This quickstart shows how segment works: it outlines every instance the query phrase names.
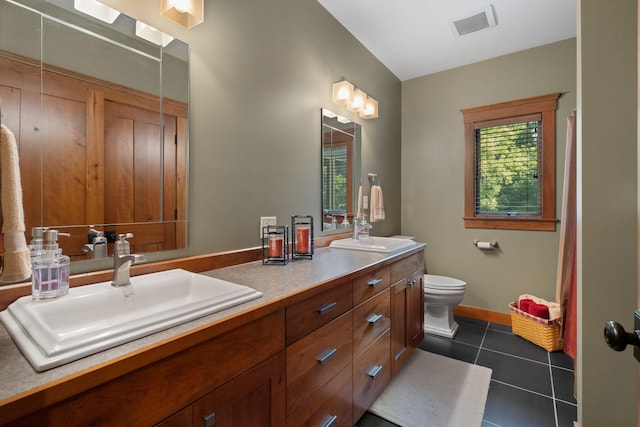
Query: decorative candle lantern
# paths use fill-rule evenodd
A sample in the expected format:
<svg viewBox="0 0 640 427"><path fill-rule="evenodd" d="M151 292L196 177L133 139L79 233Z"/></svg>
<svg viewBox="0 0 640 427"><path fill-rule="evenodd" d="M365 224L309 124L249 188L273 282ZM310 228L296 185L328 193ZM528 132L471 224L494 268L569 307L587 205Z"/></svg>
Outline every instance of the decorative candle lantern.
<svg viewBox="0 0 640 427"><path fill-rule="evenodd" d="M313 216L306 215L308 216L294 215L291 220L292 242L292 257L294 260L299 259L312 259L314 248Z"/></svg>
<svg viewBox="0 0 640 427"><path fill-rule="evenodd" d="M267 226L263 228L262 250L263 260L263 264L278 264L283 265L288 263L289 257L288 226Z"/></svg>

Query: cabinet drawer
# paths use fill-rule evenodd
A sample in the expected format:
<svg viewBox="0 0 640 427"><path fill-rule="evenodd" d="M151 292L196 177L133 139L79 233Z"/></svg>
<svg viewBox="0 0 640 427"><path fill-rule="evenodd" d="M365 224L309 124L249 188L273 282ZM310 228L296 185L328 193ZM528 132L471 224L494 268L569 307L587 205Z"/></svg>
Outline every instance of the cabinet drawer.
<svg viewBox="0 0 640 427"><path fill-rule="evenodd" d="M424 269L424 256L423 251L415 254L401 260L391 265L391 283L393 284L410 274L418 270Z"/></svg>
<svg viewBox="0 0 640 427"><path fill-rule="evenodd" d="M354 304L358 304L366 300L376 294L389 287L391 282L390 277L390 268L386 267L369 274L358 277L353 282L353 296Z"/></svg>
<svg viewBox="0 0 640 427"><path fill-rule="evenodd" d="M291 344L325 324L338 317L352 308L352 285L349 280L336 286L326 291L290 306L286 308L286 345Z"/></svg>
<svg viewBox="0 0 640 427"><path fill-rule="evenodd" d="M385 291L356 307L353 311L353 343L354 349L353 354L356 356L370 345L379 337L390 328L390 291L388 287Z"/></svg>
<svg viewBox="0 0 640 427"><path fill-rule="evenodd" d="M389 383L391 376L390 347L390 332L387 332L353 362L353 419L357 421L370 406Z"/></svg>
<svg viewBox="0 0 640 427"><path fill-rule="evenodd" d="M317 427L324 426L329 424L333 427L353 427L352 412L352 366L349 364L312 398L298 409L287 419L287 427Z"/></svg>
<svg viewBox="0 0 640 427"><path fill-rule="evenodd" d="M287 381L287 414L290 414L314 394L351 361L352 357L352 313L349 312L288 347L286 351Z"/></svg>

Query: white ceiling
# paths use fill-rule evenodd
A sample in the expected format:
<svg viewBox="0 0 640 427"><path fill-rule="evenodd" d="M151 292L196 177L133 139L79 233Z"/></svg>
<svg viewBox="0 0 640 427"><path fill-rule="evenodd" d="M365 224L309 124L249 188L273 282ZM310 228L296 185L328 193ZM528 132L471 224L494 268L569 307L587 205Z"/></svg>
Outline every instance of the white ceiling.
<svg viewBox="0 0 640 427"><path fill-rule="evenodd" d="M576 37L576 0L318 0L342 25L401 80L414 78L534 47L570 38ZM489 5L493 6L498 25L462 36L455 34L451 26L452 22L475 14Z"/></svg>

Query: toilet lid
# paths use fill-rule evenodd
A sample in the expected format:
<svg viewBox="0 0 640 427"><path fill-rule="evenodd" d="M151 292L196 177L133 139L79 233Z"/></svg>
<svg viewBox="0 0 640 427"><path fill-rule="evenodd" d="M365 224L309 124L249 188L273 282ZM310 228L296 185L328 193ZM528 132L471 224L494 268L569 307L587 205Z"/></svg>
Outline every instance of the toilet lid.
<svg viewBox="0 0 640 427"><path fill-rule="evenodd" d="M425 288L439 289L446 290L452 290L465 289L466 285L465 282L457 279L445 276L434 275L424 274L424 282Z"/></svg>

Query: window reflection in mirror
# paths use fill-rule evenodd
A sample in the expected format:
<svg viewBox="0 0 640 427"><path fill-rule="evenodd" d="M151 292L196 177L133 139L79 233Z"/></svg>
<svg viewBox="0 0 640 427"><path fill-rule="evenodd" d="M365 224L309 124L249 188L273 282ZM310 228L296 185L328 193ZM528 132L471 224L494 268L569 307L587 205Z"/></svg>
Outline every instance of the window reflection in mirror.
<svg viewBox="0 0 640 427"><path fill-rule="evenodd" d="M322 147L322 230L327 232L348 230L353 222L354 210L357 206L356 201L359 186L361 182L360 175L361 126L327 109L322 109L322 133L321 137Z"/></svg>

